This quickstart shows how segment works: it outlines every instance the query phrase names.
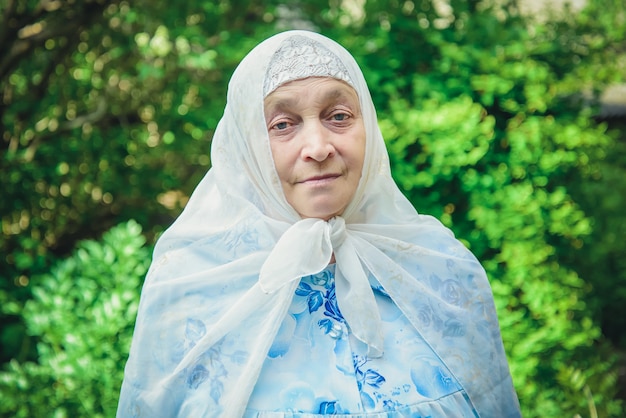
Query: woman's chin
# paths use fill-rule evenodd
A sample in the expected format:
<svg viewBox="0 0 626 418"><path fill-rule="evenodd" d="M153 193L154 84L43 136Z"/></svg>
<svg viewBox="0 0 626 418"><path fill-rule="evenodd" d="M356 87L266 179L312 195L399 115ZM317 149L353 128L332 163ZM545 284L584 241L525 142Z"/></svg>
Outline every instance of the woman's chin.
<svg viewBox="0 0 626 418"><path fill-rule="evenodd" d="M315 218L322 219L327 221L334 217L342 214L344 208L320 207L321 208L316 208L312 210L309 208L305 211L299 213L302 218Z"/></svg>

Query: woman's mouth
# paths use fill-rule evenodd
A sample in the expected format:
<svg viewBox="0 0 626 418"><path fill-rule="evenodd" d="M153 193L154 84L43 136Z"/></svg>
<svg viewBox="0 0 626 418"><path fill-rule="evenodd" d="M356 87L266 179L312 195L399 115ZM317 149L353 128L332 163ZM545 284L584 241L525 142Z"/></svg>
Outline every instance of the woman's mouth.
<svg viewBox="0 0 626 418"><path fill-rule="evenodd" d="M340 174L332 173L331 174L327 174L312 176L305 179L297 182L297 183L314 185L320 185L328 183L340 177Z"/></svg>

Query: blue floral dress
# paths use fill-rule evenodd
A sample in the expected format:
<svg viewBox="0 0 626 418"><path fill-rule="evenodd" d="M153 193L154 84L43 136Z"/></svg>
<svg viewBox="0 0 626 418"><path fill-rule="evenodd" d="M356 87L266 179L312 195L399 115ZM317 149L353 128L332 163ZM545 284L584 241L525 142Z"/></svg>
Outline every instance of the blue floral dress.
<svg viewBox="0 0 626 418"><path fill-rule="evenodd" d="M479 417L466 393L452 373L377 283L372 283L381 315L385 338L385 350L382 358L368 358L366 346L351 335L336 302L333 264L320 273L303 278L298 287L289 311L269 352L246 410L244 418L308 418L347 414L352 418L363 417Z"/></svg>

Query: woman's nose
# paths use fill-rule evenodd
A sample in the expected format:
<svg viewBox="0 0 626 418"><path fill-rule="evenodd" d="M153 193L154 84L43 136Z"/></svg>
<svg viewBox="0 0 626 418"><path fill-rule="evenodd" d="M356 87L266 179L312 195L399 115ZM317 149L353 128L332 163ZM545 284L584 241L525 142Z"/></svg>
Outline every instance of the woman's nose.
<svg viewBox="0 0 626 418"><path fill-rule="evenodd" d="M306 160L314 160L320 162L325 160L335 154L335 149L332 143L330 134L320 122L312 122L302 131L304 144L302 151L302 157Z"/></svg>

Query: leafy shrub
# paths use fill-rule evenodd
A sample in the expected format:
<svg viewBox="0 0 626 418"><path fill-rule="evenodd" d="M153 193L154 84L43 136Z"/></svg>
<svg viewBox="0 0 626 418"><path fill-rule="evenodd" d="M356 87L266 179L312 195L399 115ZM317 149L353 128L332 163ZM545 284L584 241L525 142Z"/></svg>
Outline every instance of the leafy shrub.
<svg viewBox="0 0 626 418"><path fill-rule="evenodd" d="M367 2L365 17L354 25L352 35L338 34L363 64L374 89L374 95L396 180L419 211L437 216L462 238L484 264L492 283L510 365L525 417L598 416L624 416L621 402L616 399L618 374L615 351L608 347L595 312L590 283L606 283L602 288L615 287L618 277L584 277L582 273L593 274L577 260L588 256L594 226L591 208L579 202L581 184L593 187L589 177L604 161L608 149L615 149L613 138L592 119L592 112L573 99L580 96L581 81L597 87L604 73L594 60L605 54L596 49L592 32L570 15L545 27L517 14L511 2L503 2L501 11L452 0L449 15L442 23L436 7L410 7L391 14L382 2ZM607 246L602 246L603 255L594 250L595 262L607 254ZM624 26L618 18L612 24Z"/></svg>
<svg viewBox="0 0 626 418"><path fill-rule="evenodd" d="M149 265L150 254L138 223L130 221L113 228L103 235L101 241L82 241L70 257L58 263L49 274L33 279L33 298L26 303L22 314L29 334L37 340L38 362L22 362L12 361L0 375L0 414L15 417L109 417L114 416L138 305L141 283Z"/></svg>
<svg viewBox="0 0 626 418"><path fill-rule="evenodd" d="M615 358L607 355L601 342L601 331L585 301L589 288L577 273L560 263L558 251L573 245L580 245L591 230L589 220L564 187L550 183L569 165L576 165L588 144L608 141L601 130L583 129L575 123L558 123L546 118L538 118L510 127L500 134L505 139L498 141L494 121L481 105L468 98L461 98L438 104L426 99L417 109L411 109L396 101L381 123L395 168L394 174L416 206L436 215L455 230L484 263L492 283L512 372L525 416L547 417L580 414L593 409L605 416L620 416L620 403L615 400ZM576 145L572 147L560 143L559 139L566 130L577 130ZM506 141L507 149L503 151L499 146ZM559 248L553 243L562 241Z"/></svg>
<svg viewBox="0 0 626 418"><path fill-rule="evenodd" d="M491 278L514 379L526 417L589 415L623 416L617 392L615 355L625 348L624 259L624 135L612 137L594 119L580 92L598 92L607 83L624 82L624 0L590 0L582 12L544 19L539 25L517 12L516 1L330 1L192 1L179 8L160 1L114 2L83 8L88 2L64 3L43 13L34 2L18 1L16 9L0 8L9 15L4 45L10 65L0 79L5 105L0 110L0 124L6 146L0 149L3 190L0 247L5 263L0 263L0 353L2 361L14 358L0 378L0 412L20 416L105 415L112 411L126 351L134 299L116 298L128 308L111 314L102 330L83 331L94 323L94 308L104 310L103 297L88 290L104 284L83 272L115 267L96 262L82 266L80 257L106 259L106 242L82 244L73 256L42 277L54 258L68 253L78 238L95 236L124 219L138 219L148 236L158 232L179 210L210 163L207 146L224 104L226 81L238 60L259 40L275 30L303 23L341 42L356 56L366 74L387 140L395 178L421 212L435 215L456 232L483 262ZM43 30L25 52L15 55L34 16L50 29L60 24L77 30ZM120 328L116 347L103 331L116 322ZM115 273L125 278L137 266L129 261ZM138 284L115 282L115 289L133 289L138 292ZM27 343L32 340L39 342L34 357ZM21 309L33 289L34 299ZM32 337L23 339L23 325Z"/></svg>

